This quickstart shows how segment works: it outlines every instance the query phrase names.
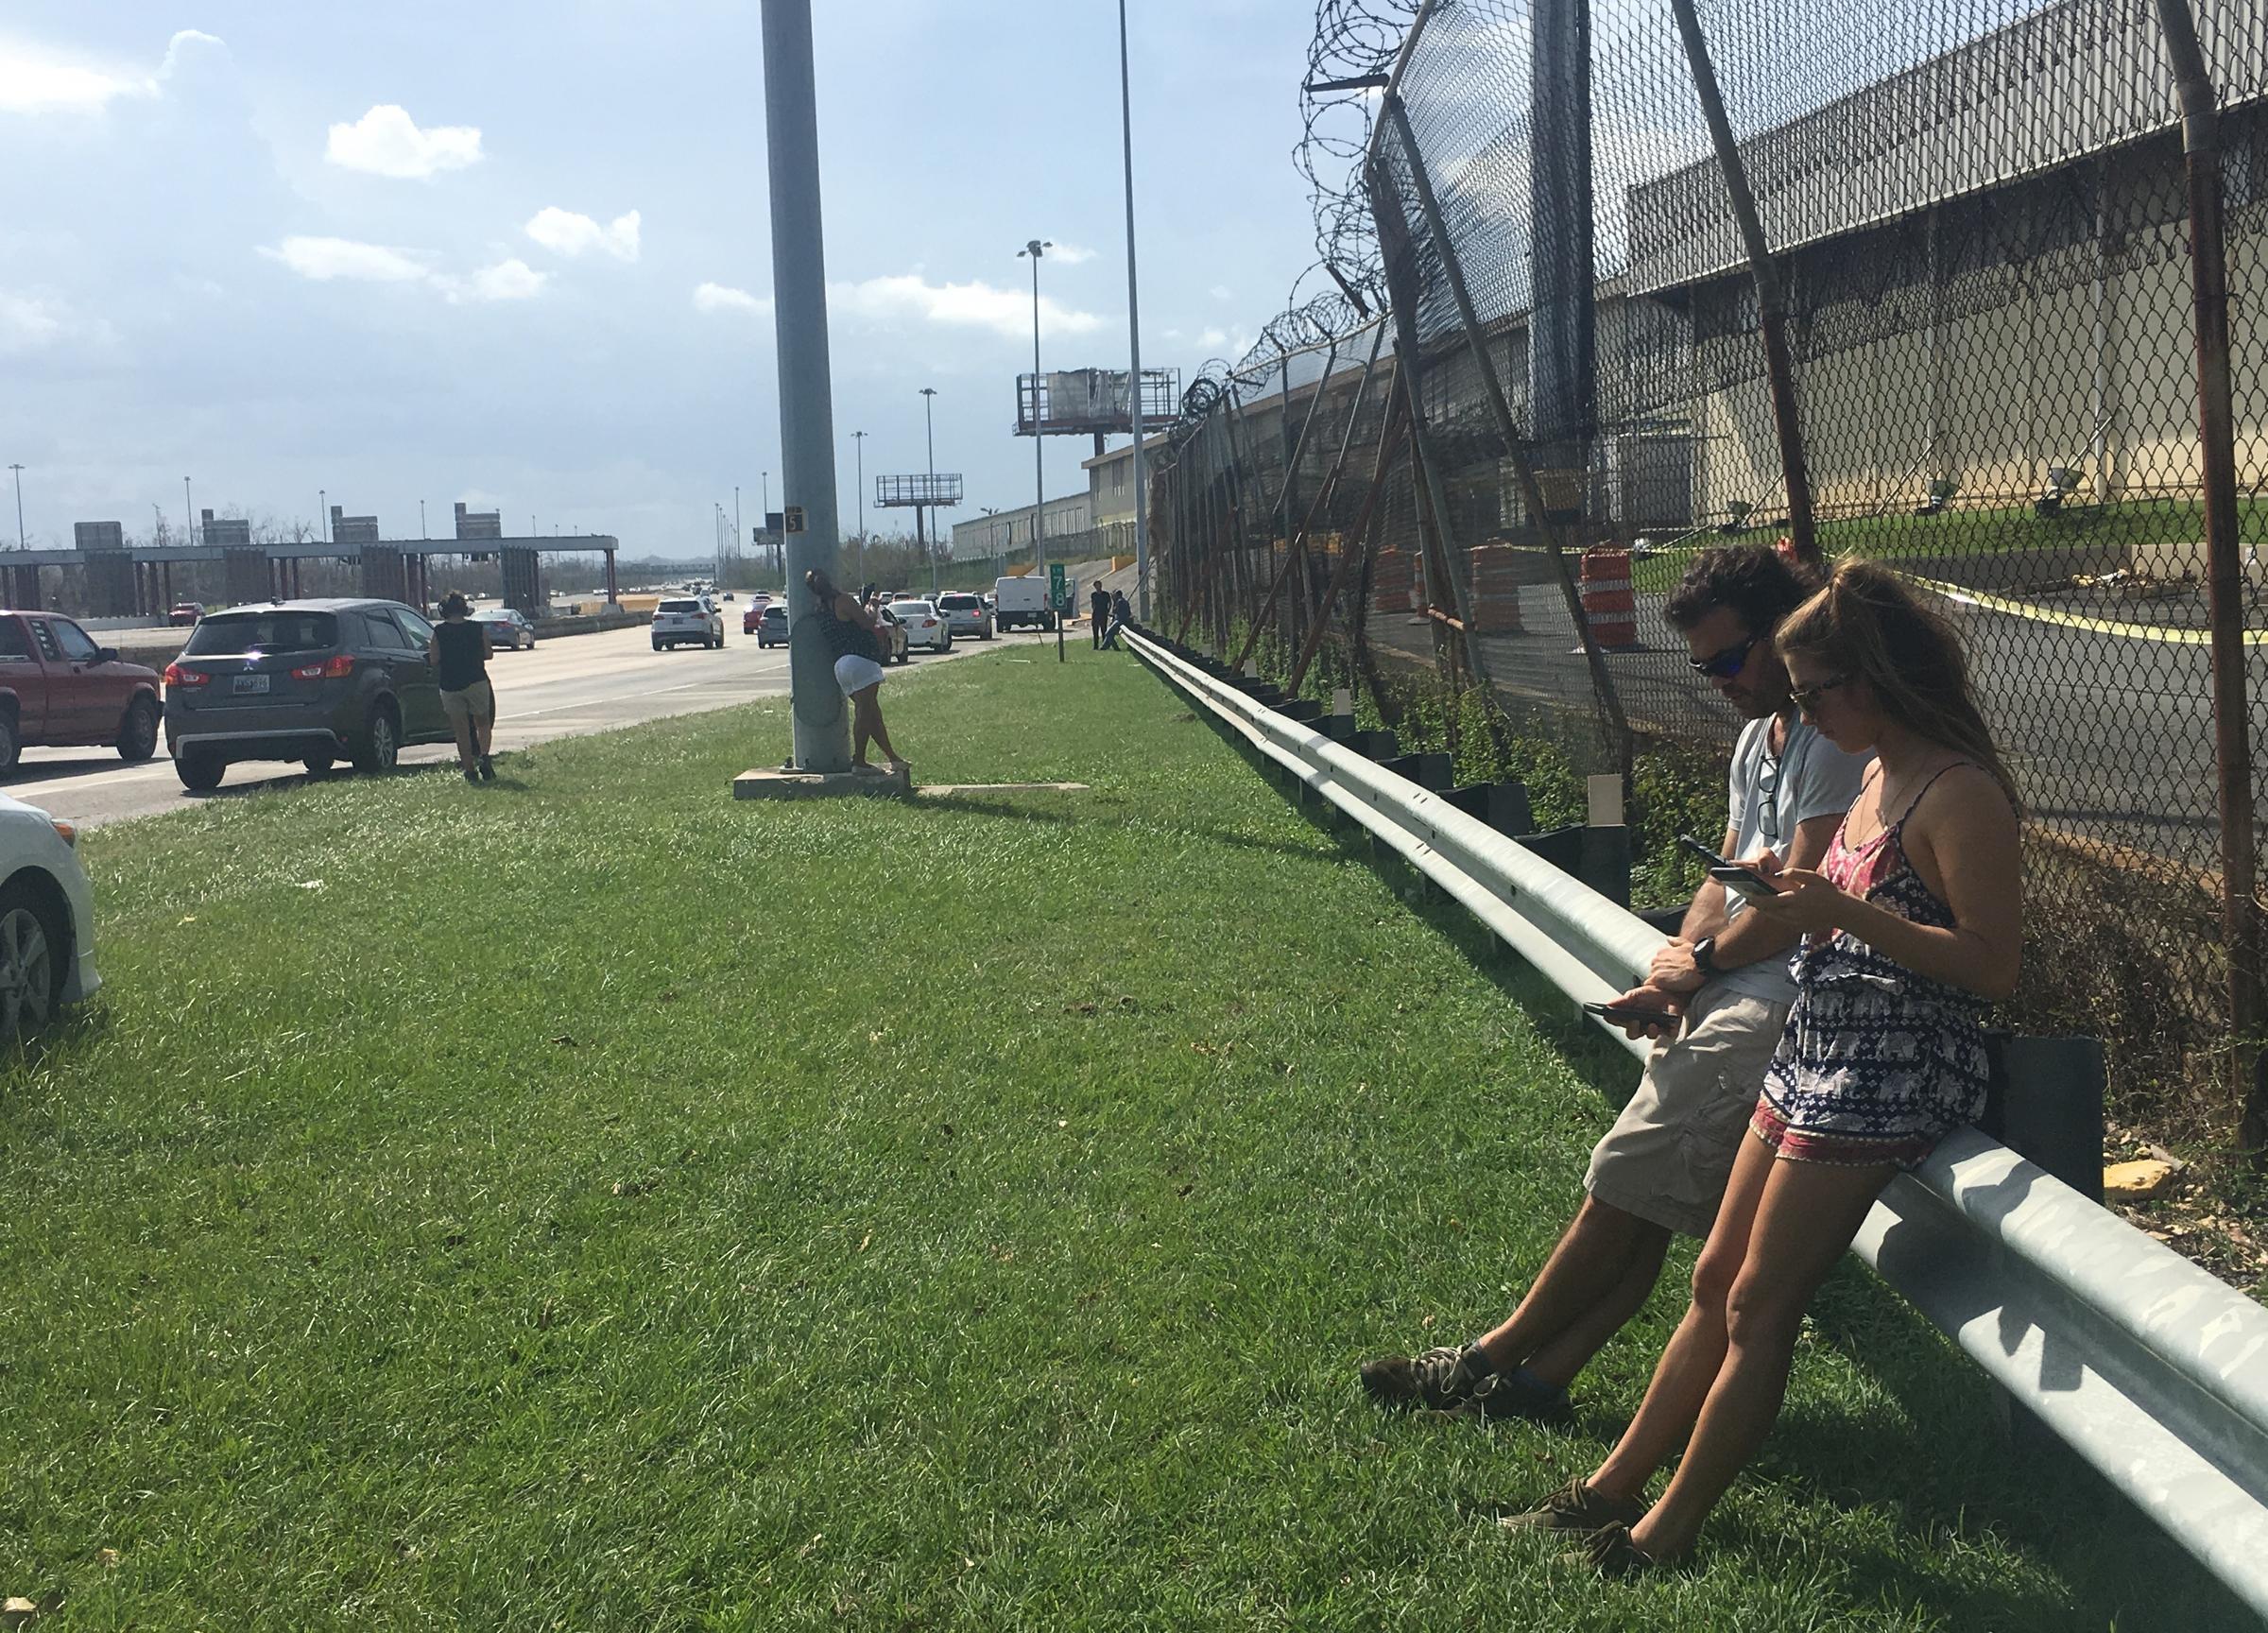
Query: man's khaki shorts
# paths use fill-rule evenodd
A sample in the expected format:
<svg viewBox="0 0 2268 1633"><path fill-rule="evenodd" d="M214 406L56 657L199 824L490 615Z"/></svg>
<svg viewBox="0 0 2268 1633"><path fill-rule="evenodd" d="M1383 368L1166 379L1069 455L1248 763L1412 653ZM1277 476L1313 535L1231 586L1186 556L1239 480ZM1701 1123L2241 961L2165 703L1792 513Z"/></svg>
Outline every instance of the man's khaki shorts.
<svg viewBox="0 0 2268 1633"><path fill-rule="evenodd" d="M440 695L446 716L453 725L473 722L492 713L494 708L494 696L490 682L484 679L459 690L443 690Z"/></svg>
<svg viewBox="0 0 2268 1633"><path fill-rule="evenodd" d="M1637 1092L1594 1151L1584 1183L1597 1200L1674 1230L1705 1239L1711 1227L1739 1145L1762 1088L1767 1066L1786 1023L1789 1006L1726 989L1713 982L1697 992L1682 1036L1655 1046Z"/></svg>

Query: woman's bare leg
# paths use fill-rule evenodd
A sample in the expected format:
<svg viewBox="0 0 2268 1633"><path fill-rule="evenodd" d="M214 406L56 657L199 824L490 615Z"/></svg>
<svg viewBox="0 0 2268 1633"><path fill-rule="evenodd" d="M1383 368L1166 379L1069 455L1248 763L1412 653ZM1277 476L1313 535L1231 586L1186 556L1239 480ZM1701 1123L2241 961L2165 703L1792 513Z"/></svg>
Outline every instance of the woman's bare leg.
<svg viewBox="0 0 2268 1633"><path fill-rule="evenodd" d="M880 747L886 759L895 765L901 760L889 739L879 705L878 695L881 682L878 682L855 695L854 700L865 710L868 723L865 732L876 746Z"/></svg>
<svg viewBox="0 0 2268 1633"><path fill-rule="evenodd" d="M1642 1497L1647 1481L1686 1441L1725 1358L1727 1301L1746 1255L1751 1226L1774 1162L1775 1149L1752 1134L1744 1135L1711 1232L1693 1268L1692 1303L1660 1359L1641 1407L1615 1448L1586 1484L1606 1495L1634 1500Z"/></svg>
<svg viewBox="0 0 2268 1633"><path fill-rule="evenodd" d="M872 736L873 696L871 688L852 696L853 766L864 767L868 765L868 748Z"/></svg>
<svg viewBox="0 0 2268 1633"><path fill-rule="evenodd" d="M1852 1167L1786 1160L1774 1162L1753 1221L1747 1253L1726 1304L1726 1353L1695 1422L1685 1456L1661 1499L1632 1531L1632 1544L1656 1558L1670 1558L1690 1549L1715 1503L1768 1435L1778 1414L1804 1311L1897 1168L1887 1164Z"/></svg>

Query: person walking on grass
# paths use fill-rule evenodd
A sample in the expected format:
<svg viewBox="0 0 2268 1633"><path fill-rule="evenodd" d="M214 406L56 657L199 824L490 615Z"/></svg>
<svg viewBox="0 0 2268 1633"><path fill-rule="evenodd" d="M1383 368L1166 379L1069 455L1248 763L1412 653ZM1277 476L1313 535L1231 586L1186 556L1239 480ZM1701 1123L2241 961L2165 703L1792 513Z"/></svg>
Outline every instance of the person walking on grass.
<svg viewBox="0 0 2268 1633"><path fill-rule="evenodd" d="M852 707L853 771L876 770L868 758L869 744L881 748L892 774L904 775L910 768L891 745L877 697L885 678L879 659L885 649L878 612L847 593L837 591L825 572L815 568L806 573L804 582L813 598L813 616L818 620L825 648L833 659L835 679Z"/></svg>
<svg viewBox="0 0 2268 1633"><path fill-rule="evenodd" d="M1115 650L1119 634L1130 619L1131 611L1125 593L1122 590L1111 594L1108 614L1108 628L1101 644L1103 650Z"/></svg>
<svg viewBox="0 0 2268 1633"><path fill-rule="evenodd" d="M495 774L490 753L496 699L486 670L491 648L487 626L469 621L469 604L461 593L452 591L441 603L441 621L434 627L427 649L428 661L436 665L442 705L455 735L460 767L467 782L493 782Z"/></svg>
<svg viewBox="0 0 2268 1633"><path fill-rule="evenodd" d="M1883 1188L1983 1109L1987 1069L1981 1011L2017 986L2021 933L2019 817L2010 779L1971 695L1958 635L1892 573L1848 559L1779 627L1775 638L1796 705L1830 742L1878 759L1818 869L1793 865L1769 849L1754 864L1778 888L1756 902L1758 918L1804 938L1791 962L1798 991L1692 1279L1692 1298L1629 1426L1605 1462L1507 1526L1585 1530L1584 1556L1609 1574L1647 1570L1689 1552L1714 1504L1763 1441L1778 1414L1804 1311ZM1657 1504L1644 1504L1646 1482L1682 1448L1678 1469Z"/></svg>
<svg viewBox="0 0 2268 1633"><path fill-rule="evenodd" d="M1098 578L1094 583L1090 596L1091 644L1094 650L1101 650L1109 620L1111 602L1109 594L1105 589L1102 580Z"/></svg>
<svg viewBox="0 0 2268 1633"><path fill-rule="evenodd" d="M1657 1039L1638 1091L1594 1151L1584 1181L1588 1195L1516 1310L1500 1325L1464 1346L1372 1360L1361 1368L1362 1383L1378 1402L1486 1418L1549 1415L1566 1407L1568 1384L1651 1294L1673 1234L1709 1235L1744 1127L1796 993L1785 961L1795 931L1753 913L1715 880L1703 879L1675 936L1654 955L1647 980L1617 1002L1680 1017L1679 1026L1624 1029ZM1711 549L1697 557L1664 610L1690 647L1692 668L1745 719L1733 754L1722 854L1746 856L1770 849L1797 868L1820 862L1864 774L1865 759L1829 741L1798 718L1769 634L1810 588L1773 551L1752 545Z"/></svg>

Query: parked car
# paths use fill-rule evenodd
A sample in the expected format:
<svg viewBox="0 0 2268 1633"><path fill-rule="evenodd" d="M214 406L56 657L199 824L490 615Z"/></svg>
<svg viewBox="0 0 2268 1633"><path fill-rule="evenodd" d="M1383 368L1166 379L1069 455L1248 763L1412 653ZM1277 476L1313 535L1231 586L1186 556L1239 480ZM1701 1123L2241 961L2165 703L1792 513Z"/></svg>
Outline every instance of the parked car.
<svg viewBox="0 0 2268 1633"><path fill-rule="evenodd" d="M689 643L711 648L721 648L726 642L722 615L697 596L665 597L658 602L651 625L651 644L655 651Z"/></svg>
<svg viewBox="0 0 2268 1633"><path fill-rule="evenodd" d="M947 623L950 633L954 636L970 635L981 640L992 640L994 633L993 617L980 595L971 593L945 593L937 598L936 606Z"/></svg>
<svg viewBox="0 0 2268 1633"><path fill-rule="evenodd" d="M114 745L122 758L132 764L149 760L156 751L160 720L159 674L154 668L122 661L115 649L100 646L72 619L48 612L0 610L0 776L15 769L24 746Z"/></svg>
<svg viewBox="0 0 2268 1633"><path fill-rule="evenodd" d="M945 619L927 599L895 599L887 609L903 627L910 645L919 645L926 649L942 653L951 650L953 633Z"/></svg>
<svg viewBox="0 0 2268 1633"><path fill-rule="evenodd" d="M497 608L475 612L470 620L487 627L491 645L496 648L531 649L538 644L534 625L521 612L511 608Z"/></svg>
<svg viewBox="0 0 2268 1633"><path fill-rule="evenodd" d="M759 614L752 609L748 617L754 620L753 628L759 647L788 645L789 627L785 604L780 603L767 607Z"/></svg>
<svg viewBox="0 0 2268 1633"><path fill-rule="evenodd" d="M877 609L882 632L888 638L882 661L885 664L893 663L902 665L909 662L910 642L906 625L893 613L888 606Z"/></svg>
<svg viewBox="0 0 2268 1633"><path fill-rule="evenodd" d="M1026 576L998 577L995 586L995 619L997 628L1004 630L1028 627L1051 631L1056 626L1056 615L1047 599L1048 582L1044 576Z"/></svg>
<svg viewBox="0 0 2268 1633"><path fill-rule="evenodd" d="M168 615L168 626L193 626L203 616L204 607L202 603L192 601L184 601L173 605Z"/></svg>
<svg viewBox="0 0 2268 1633"><path fill-rule="evenodd" d="M102 986L95 965L92 889L75 851L75 827L22 801L0 796L0 1040L11 1041L41 1030L54 1020L62 1006L89 1000Z"/></svg>
<svg viewBox="0 0 2268 1633"><path fill-rule="evenodd" d="M323 775L342 757L367 772L391 769L404 745L450 741L453 734L442 710L436 667L425 656L433 627L417 610L395 601L360 598L308 598L248 605L207 615L165 672L164 724L178 776L190 791L216 787L231 763L300 760L311 774Z"/></svg>

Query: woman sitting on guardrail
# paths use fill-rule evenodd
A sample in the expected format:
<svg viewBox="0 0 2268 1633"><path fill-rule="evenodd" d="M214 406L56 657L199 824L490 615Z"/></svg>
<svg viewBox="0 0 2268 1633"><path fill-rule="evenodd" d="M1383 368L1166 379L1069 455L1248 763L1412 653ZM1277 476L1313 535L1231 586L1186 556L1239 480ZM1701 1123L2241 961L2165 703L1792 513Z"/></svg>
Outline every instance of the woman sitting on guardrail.
<svg viewBox="0 0 2268 1633"><path fill-rule="evenodd" d="M1970 693L1962 647L1951 627L1887 570L1849 560L1780 624L1775 637L1796 703L1831 743L1878 759L1818 871L1784 868L1768 852L1750 863L1777 890L1755 899L1756 909L1805 933L1790 963L1798 991L1694 1278L1692 1302L1631 1424L1602 1466L1513 1524L1591 1529L1585 1552L1602 1571L1620 1573L1671 1559L1692 1548L1710 1509L1773 1427L1805 1309L1890 1179L1919 1163L1945 1134L1981 1113L1987 1074L1981 1011L2015 988L2021 945L2019 813L2009 778ZM1645 1482L1683 1445L1684 1456L1658 1504L1643 1504Z"/></svg>
<svg viewBox="0 0 2268 1633"><path fill-rule="evenodd" d="M805 582L838 685L852 705L853 769L873 770L868 757L869 742L883 749L893 774L902 774L909 768L891 745L879 706L878 694L885 678L880 660L885 651L878 612L856 598L836 589L824 572L815 568L805 573Z"/></svg>

